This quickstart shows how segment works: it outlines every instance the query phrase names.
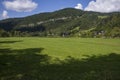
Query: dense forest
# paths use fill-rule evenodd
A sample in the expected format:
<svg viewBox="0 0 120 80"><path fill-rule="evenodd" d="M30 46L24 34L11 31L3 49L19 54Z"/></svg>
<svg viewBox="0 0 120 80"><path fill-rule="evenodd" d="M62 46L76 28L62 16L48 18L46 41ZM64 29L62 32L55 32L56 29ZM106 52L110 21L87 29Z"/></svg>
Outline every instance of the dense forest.
<svg viewBox="0 0 120 80"><path fill-rule="evenodd" d="M0 37L27 37L32 36L49 37L94 37L101 38L99 37L106 38L119 38L120 36L120 12L106 13L101 13L88 11L84 11L72 8L67 8L53 12L43 13L37 14L30 16L22 18L11 18L3 20L0 21Z"/></svg>

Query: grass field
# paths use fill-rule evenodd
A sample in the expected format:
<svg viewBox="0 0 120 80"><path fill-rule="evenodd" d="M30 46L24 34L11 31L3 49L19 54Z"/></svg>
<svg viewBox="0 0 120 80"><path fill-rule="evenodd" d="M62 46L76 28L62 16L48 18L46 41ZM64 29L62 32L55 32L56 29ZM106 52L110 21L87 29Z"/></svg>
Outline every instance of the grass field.
<svg viewBox="0 0 120 80"><path fill-rule="evenodd" d="M26 38L0 38L0 80L120 80L120 76L119 78L120 72L120 39L110 39L90 38L39 38L35 37L35 38L28 37Z"/></svg>

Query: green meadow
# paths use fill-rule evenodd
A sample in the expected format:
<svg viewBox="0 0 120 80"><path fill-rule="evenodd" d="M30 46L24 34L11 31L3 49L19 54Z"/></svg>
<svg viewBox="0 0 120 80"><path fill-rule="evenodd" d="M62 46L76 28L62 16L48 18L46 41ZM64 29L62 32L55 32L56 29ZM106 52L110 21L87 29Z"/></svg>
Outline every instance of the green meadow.
<svg viewBox="0 0 120 80"><path fill-rule="evenodd" d="M21 38L17 37L12 37L14 38L0 38L0 80L120 80L120 76L119 78L120 72L120 39L112 39L92 38L48 38L28 37Z"/></svg>

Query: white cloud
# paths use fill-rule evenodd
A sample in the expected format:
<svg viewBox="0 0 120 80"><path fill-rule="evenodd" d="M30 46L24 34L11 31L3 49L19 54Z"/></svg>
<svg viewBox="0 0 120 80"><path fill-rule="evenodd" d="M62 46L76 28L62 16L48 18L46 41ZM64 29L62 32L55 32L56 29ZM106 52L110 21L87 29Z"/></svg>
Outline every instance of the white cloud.
<svg viewBox="0 0 120 80"><path fill-rule="evenodd" d="M94 1L91 1L85 9L85 11L90 11L103 12L114 12L119 11L120 13L120 0L98 0Z"/></svg>
<svg viewBox="0 0 120 80"><path fill-rule="evenodd" d="M15 11L20 12L29 12L35 9L35 8L39 5L31 0L14 0L12 1L4 1L3 4L4 5L6 9Z"/></svg>
<svg viewBox="0 0 120 80"><path fill-rule="evenodd" d="M2 14L2 18L4 19L9 18L8 13L5 9Z"/></svg>
<svg viewBox="0 0 120 80"><path fill-rule="evenodd" d="M82 4L78 3L75 7L77 9L83 9L83 8Z"/></svg>

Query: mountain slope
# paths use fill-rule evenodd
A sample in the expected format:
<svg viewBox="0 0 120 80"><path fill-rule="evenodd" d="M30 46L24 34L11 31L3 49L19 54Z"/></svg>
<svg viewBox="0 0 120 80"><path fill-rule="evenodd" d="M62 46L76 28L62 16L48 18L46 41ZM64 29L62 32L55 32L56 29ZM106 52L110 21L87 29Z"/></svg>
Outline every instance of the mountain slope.
<svg viewBox="0 0 120 80"><path fill-rule="evenodd" d="M60 10L54 12L46 13L42 13L26 17L22 18L16 18L8 19L0 21L0 31L2 35L3 35L2 33L5 32L11 36L71 36L88 37L120 37L120 13L102 13L94 12L84 11L72 8L68 8Z"/></svg>

